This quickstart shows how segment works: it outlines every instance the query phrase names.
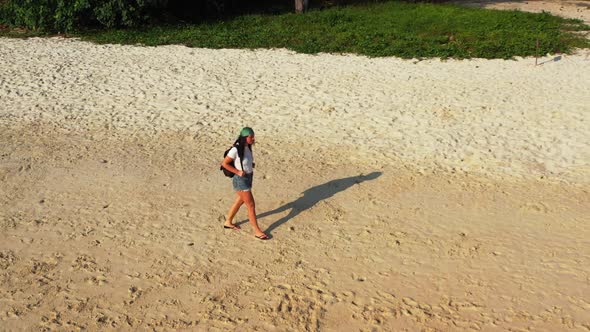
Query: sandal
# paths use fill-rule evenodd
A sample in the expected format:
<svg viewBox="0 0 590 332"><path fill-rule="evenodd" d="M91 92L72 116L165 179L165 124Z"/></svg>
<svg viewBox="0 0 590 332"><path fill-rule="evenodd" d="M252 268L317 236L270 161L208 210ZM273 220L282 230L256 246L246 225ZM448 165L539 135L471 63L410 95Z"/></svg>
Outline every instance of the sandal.
<svg viewBox="0 0 590 332"><path fill-rule="evenodd" d="M256 238L262 240L267 240L271 239L265 234L261 234L263 235L255 235Z"/></svg>

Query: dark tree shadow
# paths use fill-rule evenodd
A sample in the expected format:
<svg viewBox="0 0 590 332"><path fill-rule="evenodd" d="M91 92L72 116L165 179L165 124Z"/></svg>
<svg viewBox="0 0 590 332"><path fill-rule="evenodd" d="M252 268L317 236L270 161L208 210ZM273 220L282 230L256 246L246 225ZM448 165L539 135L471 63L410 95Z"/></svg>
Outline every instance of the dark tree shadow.
<svg viewBox="0 0 590 332"><path fill-rule="evenodd" d="M205 1L185 0L168 0L166 8L168 9L171 22L175 18L183 21L195 23L206 21L213 21L230 19L244 15L280 15L295 12L295 5L294 0L252 0L248 1L232 0L209 0ZM308 5L308 11L321 10L337 7L364 5L386 2L391 0L309 0ZM438 0L428 0L431 1L440 1Z"/></svg>
<svg viewBox="0 0 590 332"><path fill-rule="evenodd" d="M289 210L290 210L288 215L276 221L268 227L265 231L269 236L273 230L295 217L302 212L312 207L321 201L331 197L338 193L347 189L352 186L369 180L373 180L382 175L382 172L373 172L366 175L362 175L333 180L317 186L305 190L299 198L278 208L271 211L265 212L257 215L258 220L259 219ZM248 221L243 221L240 223L245 223Z"/></svg>

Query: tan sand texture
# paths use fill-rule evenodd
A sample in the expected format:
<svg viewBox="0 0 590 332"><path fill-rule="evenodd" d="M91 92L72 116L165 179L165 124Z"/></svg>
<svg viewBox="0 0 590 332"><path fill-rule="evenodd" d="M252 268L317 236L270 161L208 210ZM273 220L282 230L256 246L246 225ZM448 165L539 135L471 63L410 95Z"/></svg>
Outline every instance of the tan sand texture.
<svg viewBox="0 0 590 332"><path fill-rule="evenodd" d="M464 5L472 6L489 9L508 10L518 10L537 13L546 12L559 16L570 18L579 19L588 24L590 23L590 1L586 0L529 0L523 1L519 0L515 1L495 0L460 0L455 2Z"/></svg>
<svg viewBox="0 0 590 332"><path fill-rule="evenodd" d="M178 46L154 47L102 45L54 38L20 40L0 39L0 328L4 331L75 330L336 331L590 331L590 60L587 53L543 57L541 66L534 66L534 59L461 61L377 59L346 55L303 55L281 50L204 50ZM273 238L269 241L255 240L243 209L238 215L241 232L221 228L233 196L230 181L217 170L223 153L243 125L251 125L257 132L255 190L260 226Z"/></svg>

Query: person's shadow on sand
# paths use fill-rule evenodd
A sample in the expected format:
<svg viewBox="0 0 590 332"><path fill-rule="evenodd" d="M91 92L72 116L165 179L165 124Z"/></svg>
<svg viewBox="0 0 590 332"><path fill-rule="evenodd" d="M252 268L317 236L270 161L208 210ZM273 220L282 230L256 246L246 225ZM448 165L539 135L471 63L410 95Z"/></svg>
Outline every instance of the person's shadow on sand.
<svg viewBox="0 0 590 332"><path fill-rule="evenodd" d="M266 234L270 235L273 230L296 216L300 213L312 207L319 202L333 196L339 192L343 191L356 184L375 179L383 174L380 172L373 172L366 175L362 175L333 180L317 186L308 189L303 192L301 197L274 210L262 213L257 215L258 219L288 210L289 208L290 210L289 214L270 225L265 231ZM247 221L243 221L245 224Z"/></svg>

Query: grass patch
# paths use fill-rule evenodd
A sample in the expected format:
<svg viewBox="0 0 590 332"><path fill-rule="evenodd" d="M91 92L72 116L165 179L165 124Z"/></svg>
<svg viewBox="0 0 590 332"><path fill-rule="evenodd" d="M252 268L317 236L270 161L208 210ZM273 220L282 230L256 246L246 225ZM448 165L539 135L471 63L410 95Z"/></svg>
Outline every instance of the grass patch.
<svg viewBox="0 0 590 332"><path fill-rule="evenodd" d="M395 56L406 58L510 58L517 56L534 56L536 52L536 40L540 45L539 54L571 52L575 48L590 48L590 41L579 35L579 31L588 32L590 27L579 20L561 18L545 13L540 14L515 11L504 11L473 8L444 4L408 3L393 1L384 3L310 11L303 15L290 14L274 15L251 15L238 17L230 20L190 25L170 25L121 30L99 31L88 31L75 34L83 39L99 43L138 44L153 46L171 44L182 44L192 47L217 48L285 48L303 53L353 53L372 57Z"/></svg>

